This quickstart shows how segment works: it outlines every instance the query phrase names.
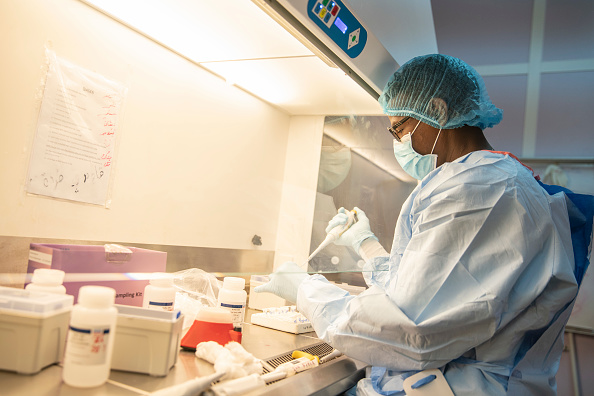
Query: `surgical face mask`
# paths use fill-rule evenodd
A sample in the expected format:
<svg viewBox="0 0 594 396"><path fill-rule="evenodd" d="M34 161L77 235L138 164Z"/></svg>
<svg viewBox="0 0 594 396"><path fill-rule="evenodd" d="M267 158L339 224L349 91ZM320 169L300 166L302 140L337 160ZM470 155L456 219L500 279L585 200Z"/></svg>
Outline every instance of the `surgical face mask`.
<svg viewBox="0 0 594 396"><path fill-rule="evenodd" d="M394 153L398 162L405 172L415 179L421 180L434 169L436 169L437 159L437 154L433 154L433 152L441 131L440 129L432 149L431 154L425 155L421 155L414 150L412 146L412 135L416 130L420 122L420 120L414 130L410 134L404 135L401 139L401 143L394 139Z"/></svg>

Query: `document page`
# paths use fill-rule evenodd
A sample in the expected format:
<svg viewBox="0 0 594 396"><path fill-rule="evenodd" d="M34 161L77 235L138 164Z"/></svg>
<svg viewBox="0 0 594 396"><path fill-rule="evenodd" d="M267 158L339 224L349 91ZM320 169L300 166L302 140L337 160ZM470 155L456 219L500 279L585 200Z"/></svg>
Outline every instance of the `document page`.
<svg viewBox="0 0 594 396"><path fill-rule="evenodd" d="M109 189L114 160L123 100L127 90L120 84L109 80L98 74L74 65L58 57L52 52L48 50L49 66L30 161L26 192L45 196L87 203L107 206Z"/></svg>

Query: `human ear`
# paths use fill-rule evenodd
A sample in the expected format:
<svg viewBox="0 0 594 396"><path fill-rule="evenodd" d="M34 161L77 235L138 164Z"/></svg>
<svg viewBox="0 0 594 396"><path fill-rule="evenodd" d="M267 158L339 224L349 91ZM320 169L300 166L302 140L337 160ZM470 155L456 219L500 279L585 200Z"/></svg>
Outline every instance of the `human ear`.
<svg viewBox="0 0 594 396"><path fill-rule="evenodd" d="M441 126L445 125L448 119L448 108L446 103L443 99L439 98L432 98L430 102L432 113L438 115L437 120Z"/></svg>

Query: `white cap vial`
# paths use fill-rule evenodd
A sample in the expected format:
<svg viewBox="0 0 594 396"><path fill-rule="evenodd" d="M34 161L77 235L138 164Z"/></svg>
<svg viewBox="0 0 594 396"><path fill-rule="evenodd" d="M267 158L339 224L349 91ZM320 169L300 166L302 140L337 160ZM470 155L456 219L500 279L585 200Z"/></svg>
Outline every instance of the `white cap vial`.
<svg viewBox="0 0 594 396"><path fill-rule="evenodd" d="M65 276L65 272L60 270L52 269L45 269L41 268L39 269L35 269L32 278L32 282L35 283L46 284L52 286L62 285Z"/></svg>
<svg viewBox="0 0 594 396"><path fill-rule="evenodd" d="M245 310L247 298L247 294L245 290L245 279L237 277L225 277L223 281L223 287L219 290L218 297L218 306L227 309L232 313L234 326L235 330L240 330L245 316Z"/></svg>
<svg viewBox="0 0 594 396"><path fill-rule="evenodd" d="M225 277L223 281L223 288L233 290L244 290L245 286L245 279L237 277Z"/></svg>
<svg viewBox="0 0 594 396"><path fill-rule="evenodd" d="M114 306L116 292L113 288L91 285L79 288L78 303L72 309L63 365L62 376L63 381L68 385L76 387L86 388L98 386L106 382L109 377L117 319L117 310Z"/></svg>
<svg viewBox="0 0 594 396"><path fill-rule="evenodd" d="M102 309L111 307L115 302L115 290L112 288L100 286L88 285L89 286L84 286L79 289L78 299L78 303L85 307L89 308Z"/></svg>
<svg viewBox="0 0 594 396"><path fill-rule="evenodd" d="M66 288L62 285L65 275L64 271L53 269L38 268L34 270L31 282L25 286L26 290L52 293L59 294L66 294Z"/></svg>
<svg viewBox="0 0 594 396"><path fill-rule="evenodd" d="M172 287L173 285L173 276L172 274L164 273L154 273L150 279L149 281L150 285L152 285L158 287Z"/></svg>
<svg viewBox="0 0 594 396"><path fill-rule="evenodd" d="M170 311L174 310L176 295L177 290L174 285L174 278L173 274L163 273L159 272L153 274L150 279L149 284L145 287L143 297L143 307L148 309Z"/></svg>

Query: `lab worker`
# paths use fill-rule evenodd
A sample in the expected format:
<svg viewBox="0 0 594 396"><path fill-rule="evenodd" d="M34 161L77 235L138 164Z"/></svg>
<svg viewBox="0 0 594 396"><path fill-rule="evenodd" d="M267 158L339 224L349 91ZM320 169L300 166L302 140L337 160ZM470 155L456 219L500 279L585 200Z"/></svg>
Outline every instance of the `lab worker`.
<svg viewBox="0 0 594 396"><path fill-rule="evenodd" d="M396 159L406 172L420 181L402 207L396 226L394 241L389 254L378 242L363 210L355 208L358 219L335 243L352 247L365 261L363 273L369 288L356 297L331 284L320 274L309 275L294 263L284 263L271 276L271 281L257 290L272 292L297 304L298 310L310 319L318 336L348 356L367 363L372 367L356 387L356 395L404 395L403 382L410 376L426 369L438 369L454 395L556 395L555 377L563 348L563 332L578 290L578 284L588 263L592 216L587 220L569 197L569 191L552 191L538 181L532 171L511 154L493 151L482 131L499 123L503 112L491 103L482 79L474 69L459 59L444 55L428 55L412 59L397 70L387 84L379 101L390 120ZM346 222L347 212L343 208L328 224L327 231ZM572 230L579 226L583 242L574 251Z"/></svg>

